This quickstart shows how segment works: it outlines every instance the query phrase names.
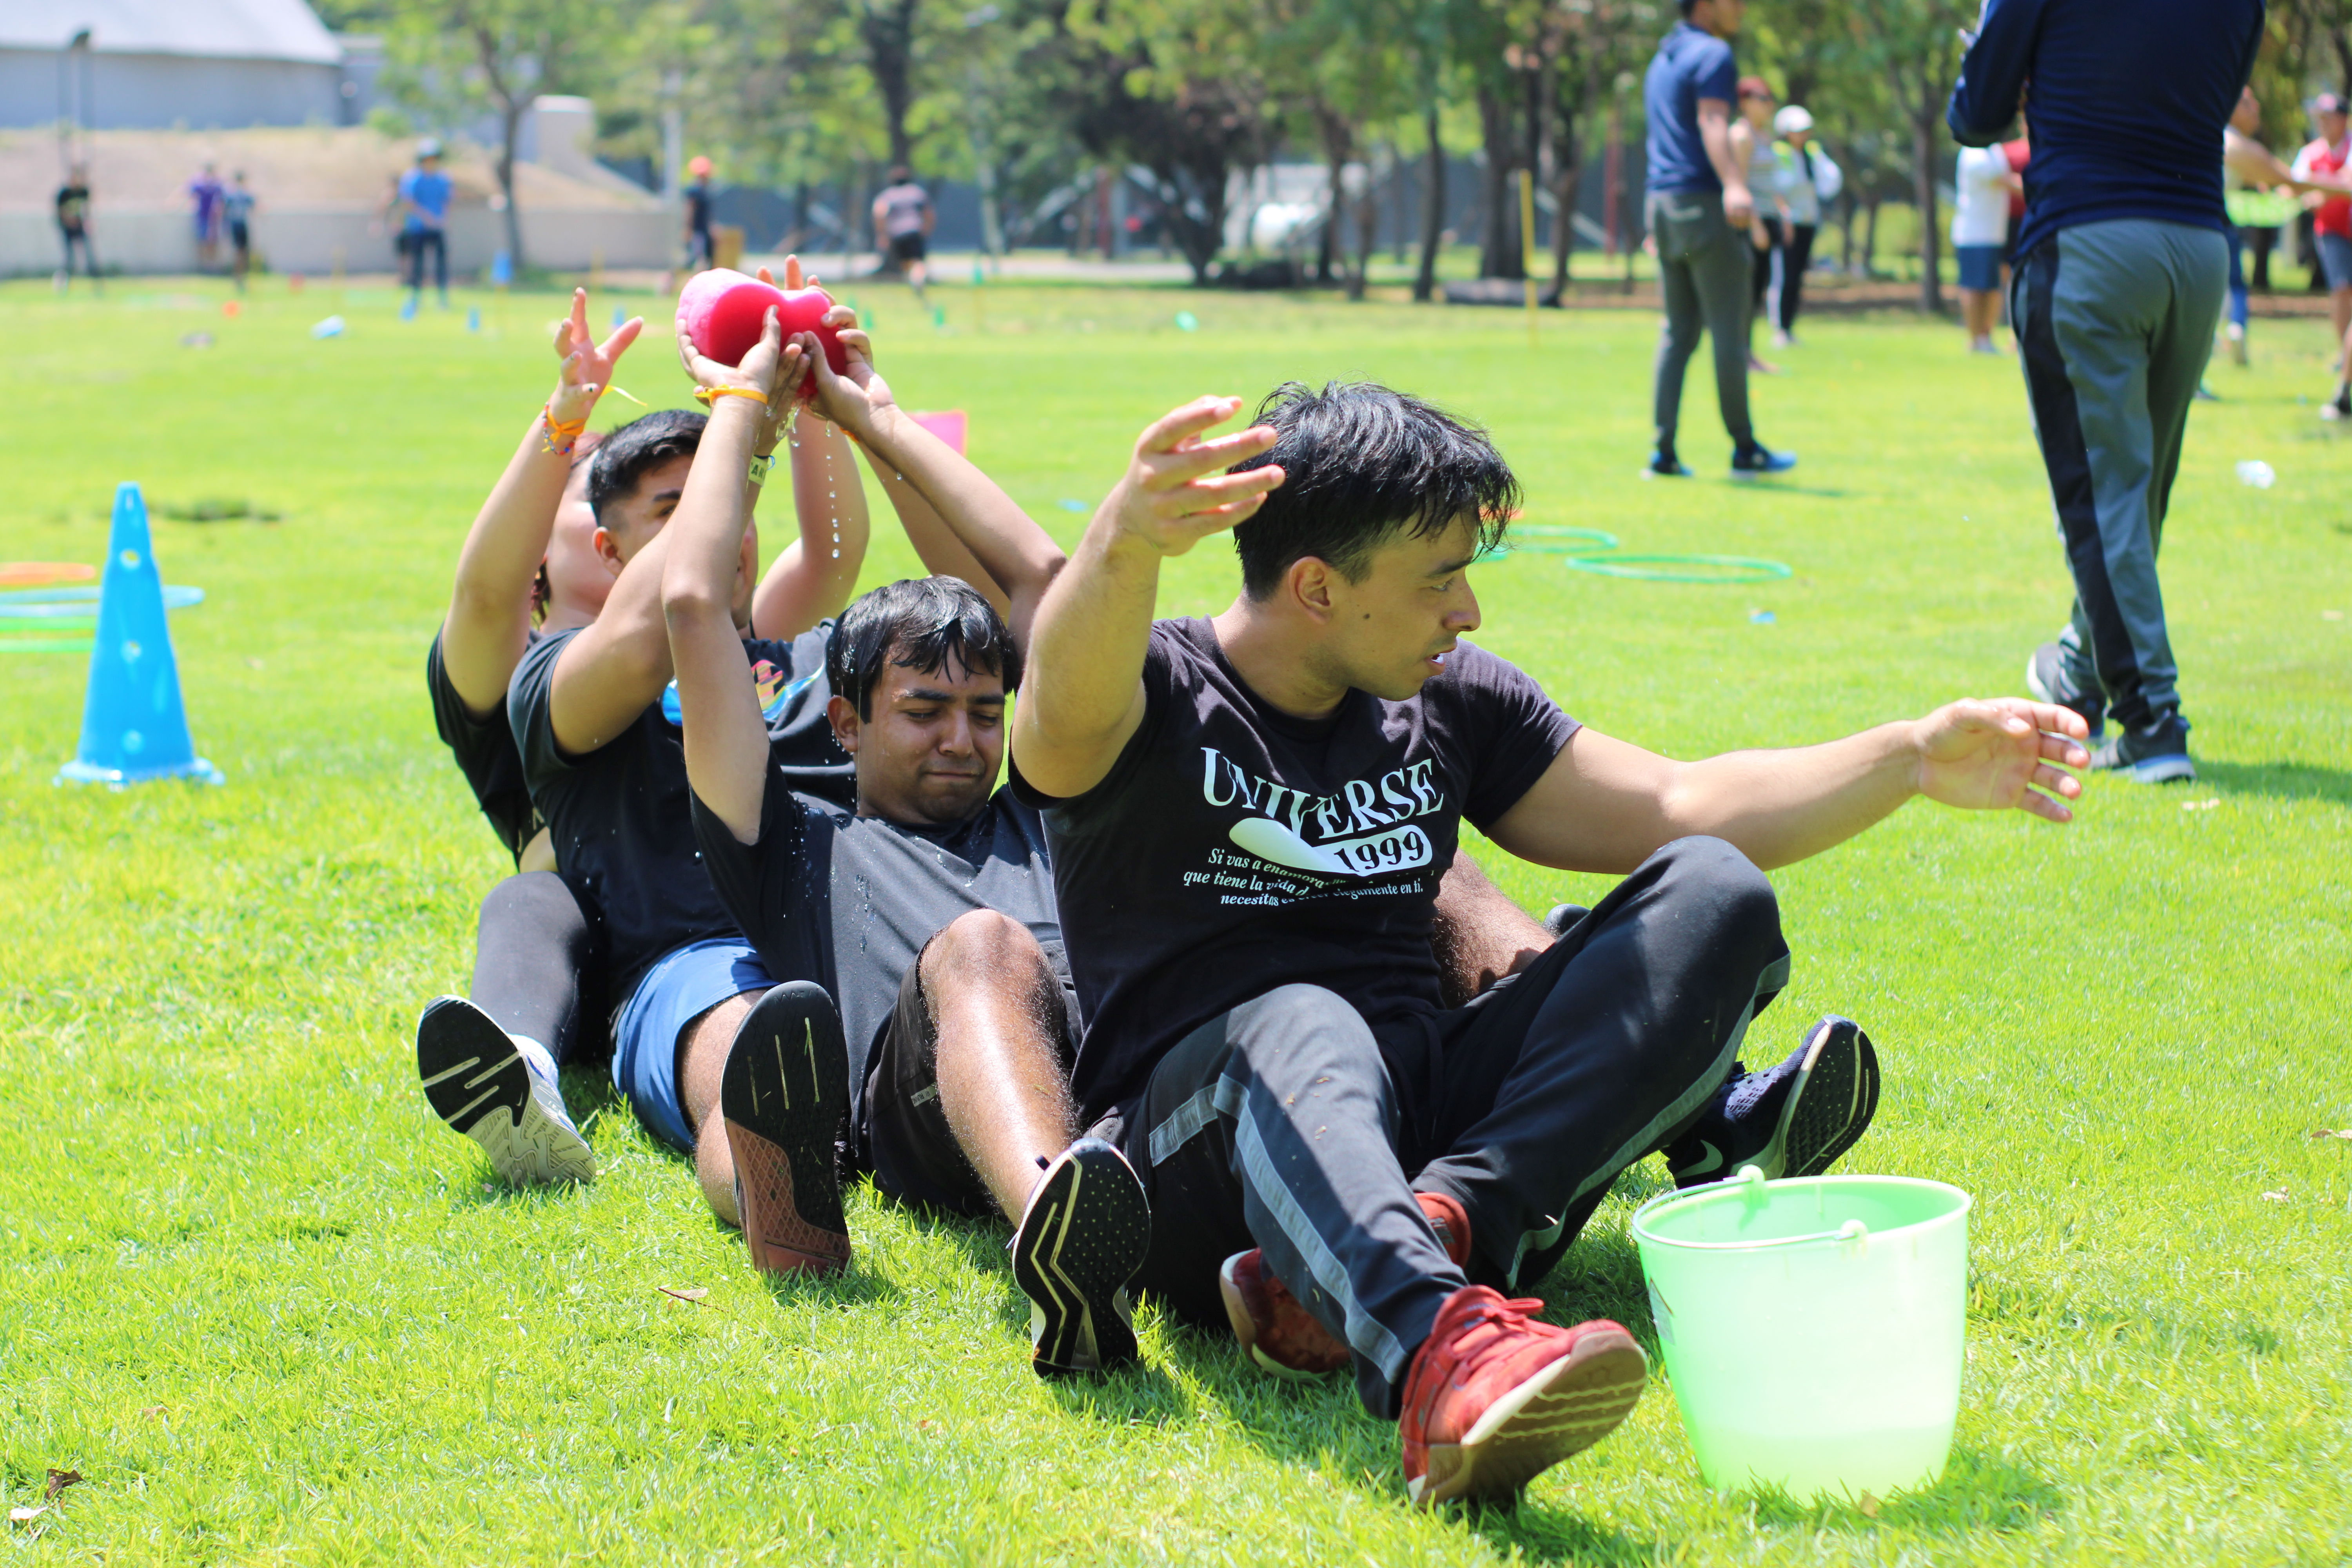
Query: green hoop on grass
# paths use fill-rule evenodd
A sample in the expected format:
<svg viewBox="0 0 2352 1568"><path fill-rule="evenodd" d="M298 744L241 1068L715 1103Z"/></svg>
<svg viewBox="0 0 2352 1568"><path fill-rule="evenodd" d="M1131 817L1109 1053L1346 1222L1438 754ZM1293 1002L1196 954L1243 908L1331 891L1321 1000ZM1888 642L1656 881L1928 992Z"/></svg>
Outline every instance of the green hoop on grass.
<svg viewBox="0 0 2352 1568"><path fill-rule="evenodd" d="M1567 556L1563 563L1570 568L1622 580L1712 584L1752 584L1792 578L1793 569L1784 563L1762 559L1724 555L1668 553L1613 555L1582 554Z"/></svg>
<svg viewBox="0 0 2352 1568"><path fill-rule="evenodd" d="M0 622L21 621L38 623L25 629L37 635L97 626L101 590L96 587L43 587L0 593ZM45 634L16 637L0 637L0 654L89 653L94 649L94 638L63 638ZM206 595L202 588L167 584L162 590L166 609L184 608L202 603Z"/></svg>

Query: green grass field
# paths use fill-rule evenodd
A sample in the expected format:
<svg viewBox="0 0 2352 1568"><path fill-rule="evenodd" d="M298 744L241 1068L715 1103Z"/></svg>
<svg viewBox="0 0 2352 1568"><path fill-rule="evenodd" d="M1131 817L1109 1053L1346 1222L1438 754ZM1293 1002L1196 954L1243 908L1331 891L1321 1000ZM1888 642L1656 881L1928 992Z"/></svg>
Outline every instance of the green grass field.
<svg viewBox="0 0 2352 1568"><path fill-rule="evenodd" d="M2092 779L2071 829L1914 805L1857 842L1776 876L1797 972L1750 1047L1776 1058L1822 1010L1862 1017L1889 1073L1875 1127L1846 1168L1937 1176L1976 1194L1964 1409L1947 1478L1869 1510L1708 1493L1662 1376L1623 1431L1539 1480L1517 1511L1418 1513L1403 1502L1393 1438L1339 1386L1278 1384L1247 1371L1228 1342L1144 1315L1145 1367L1091 1387L1034 1379L1000 1229L935 1223L857 1197L855 1268L836 1284L772 1289L593 1072L568 1079L605 1174L583 1191L509 1191L431 1116L415 1081L412 1027L425 998L465 985L477 900L507 868L433 731L420 677L458 539L549 383L549 295L398 323L391 294L352 295L341 340L306 334L339 300L272 283L234 321L217 282L119 280L103 304L0 287L8 483L0 559L98 561L115 482L140 479L156 507L242 500L279 521L155 522L163 575L210 595L173 621L192 726L226 786L52 787L79 732L81 658L0 658L0 1479L11 1506L37 1507L50 1466L83 1474L58 1508L6 1530L26 1562L826 1562L2338 1563L2352 1555L2352 1144L2312 1133L2352 1125L2345 1012L2352 989L2352 454L2313 416L2328 380L2319 326L2258 321L2254 368L2213 367L2223 402L2196 408L2164 560L2202 782L2162 790ZM1803 455L1790 482L1734 488L1703 378L1690 387L1686 484L1642 485L1651 320L1549 314L1531 352L1517 313L1069 289L943 290L944 332L898 291L866 289L886 368L907 405L971 410L973 457L1067 541L1150 416L1202 390L1256 395L1284 377L1381 376L1488 422L1528 486L1528 521L1608 529L1628 549L1769 556L1795 575L1753 588L1609 582L1527 553L1480 569L1486 645L1526 665L1580 718L1676 755L1823 738L1970 693L2008 693L2069 598L2014 363L1965 358L1956 327L1823 320L1757 395L1762 435ZM1611 1314L1652 1335L1626 1215L1663 1178L1637 1168L1542 1292L1559 1319ZM1236 574L1215 546L1170 572L1166 611L1221 607ZM641 398L683 405L686 384L656 334L620 377ZM1600 886L1492 858L1499 879L1534 910ZM878 525L868 583L914 565ZM2275 466L2275 489L2240 484L2244 458Z"/></svg>

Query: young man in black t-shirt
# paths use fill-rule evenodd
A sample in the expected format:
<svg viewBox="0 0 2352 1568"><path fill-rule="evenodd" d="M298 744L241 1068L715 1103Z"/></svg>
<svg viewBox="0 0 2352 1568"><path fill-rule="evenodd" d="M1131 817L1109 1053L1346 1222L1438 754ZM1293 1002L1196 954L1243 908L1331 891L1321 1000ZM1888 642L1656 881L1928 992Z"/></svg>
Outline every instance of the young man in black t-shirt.
<svg viewBox="0 0 2352 1568"><path fill-rule="evenodd" d="M2021 808L2063 823L2085 756L2080 717L2047 704L1969 700L1829 744L1677 763L1578 726L1519 670L1462 640L1480 620L1465 571L1501 535L1517 485L1484 435L1386 387L1280 390L1253 430L1209 439L1239 402L1205 398L1155 424L1039 609L1012 737L1015 791L1047 810L1059 903L1086 1020L1073 1085L1083 1113L1142 1173L1156 1219L1142 1283L1194 1318L1224 1311L1256 1360L1287 1372L1351 1362L1367 1408L1400 1420L1404 1479L1415 1501L1507 1493L1622 1421L1644 1385L1644 1357L1617 1324L1549 1325L1496 1289L1539 1281L1624 1168L1662 1147L1682 1181L1756 1164L1769 1176L1818 1172L1860 1135L1876 1098L1875 1056L1850 1020L1822 1019L1780 1068L1733 1079L1741 1038L1788 972L1773 895L1760 870L1824 850L1923 793L1954 805ZM1442 1009L1428 943L1432 900L1465 816L1512 854L1559 868L1624 872L1627 878L1534 963L1463 1008ZM1244 592L1214 620L1152 621L1160 560L1231 527L1244 564Z"/></svg>
<svg viewBox="0 0 2352 1568"><path fill-rule="evenodd" d="M751 430L721 409L673 526L663 594L687 733L686 761L705 866L780 984L761 998L726 1051L695 1050L679 1070L706 1178L722 1161L732 1173L731 1206L708 1180L715 1210L742 1226L755 1267L778 1273L845 1268L850 1250L835 1166L835 1129L845 1121L883 1192L901 1200L966 1215L1003 1214L1015 1221L1013 1269L1033 1303L1034 1364L1042 1374L1100 1371L1135 1358L1124 1288L1145 1255L1150 1219L1139 1183L1114 1147L1079 1136L1066 1084L1075 1008L1041 822L996 784L1007 693L1020 677L1019 633L1065 558L1050 539L976 468L897 409L845 309L840 312L852 380L832 377L808 335L791 346L815 367L821 412L845 420L887 469L925 495L973 555L975 583L940 575L874 589L845 612L830 645L828 720L856 768L855 810L801 796L765 743L727 602L746 510L724 483L697 484L706 463L724 477ZM697 376L717 385L729 373L704 361Z"/></svg>

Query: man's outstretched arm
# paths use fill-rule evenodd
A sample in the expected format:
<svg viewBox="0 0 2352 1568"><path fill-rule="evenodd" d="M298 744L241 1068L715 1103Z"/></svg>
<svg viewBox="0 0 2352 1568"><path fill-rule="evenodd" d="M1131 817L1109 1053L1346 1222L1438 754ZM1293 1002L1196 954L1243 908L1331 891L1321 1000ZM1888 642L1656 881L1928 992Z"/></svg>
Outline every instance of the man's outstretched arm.
<svg viewBox="0 0 2352 1568"><path fill-rule="evenodd" d="M837 335L847 357L847 374L835 376L811 334L803 334L815 378L818 408L866 447L874 460L910 485L987 580L973 583L985 595L997 587L1016 646L1025 649L1038 603L1066 561L1060 548L984 473L898 407L888 386L874 370L872 342L845 307L836 307L827 322L839 324ZM904 517L920 552L920 526L931 518L920 514Z"/></svg>
<svg viewBox="0 0 2352 1568"><path fill-rule="evenodd" d="M571 640L559 655L551 683L550 717L555 740L564 752L578 757L606 746L659 697L672 677L668 635L662 606L663 580L671 535L667 525L632 556L619 574L598 618ZM715 398L714 414L729 403L745 406L728 410L730 421L753 412L753 447L773 447L778 409L787 406L803 371L801 351L788 344L780 353L765 342L748 352L741 369L719 365L696 352L681 322L677 332L681 362L698 386L730 385L765 393L766 402L733 395ZM742 491L746 510L756 505L760 487L748 484L749 447L731 481ZM694 472L707 474L706 483L717 482L716 472L697 462Z"/></svg>
<svg viewBox="0 0 2352 1568"><path fill-rule="evenodd" d="M761 578L752 598L751 630L756 637L787 641L839 613L849 601L861 570L870 534L868 506L850 446L829 421L814 416L795 424L789 456L797 531ZM782 288L796 290L817 280L803 274L798 256L786 257ZM767 458L772 454L781 427L754 447L753 457ZM773 276L764 267L758 271L760 281L774 283ZM785 413L782 423L793 425L793 416Z"/></svg>
<svg viewBox="0 0 2352 1568"><path fill-rule="evenodd" d="M1160 418L1140 437L1128 471L1095 513L1074 558L1045 592L1031 630L1023 690L1016 705L1010 748L1024 779L1045 794L1066 798L1084 794L1103 780L1140 723L1146 708L1142 679L1161 561L1249 518L1285 475L1272 465L1233 475L1221 470L1271 448L1277 433L1265 425L1212 440L1201 436L1239 411L1239 398L1202 396Z"/></svg>
<svg viewBox="0 0 2352 1568"><path fill-rule="evenodd" d="M2062 769L2087 766L2087 725L2071 710L2016 699L1955 701L1917 721L1885 724L1841 740L1809 747L1733 752L1695 763L1677 763L1584 728L1577 731L1541 778L1492 828L1492 838L1523 858L1564 869L1628 873L1663 844L1691 836L1720 837L1767 869L1806 858L1864 830L1916 795L1970 809L2019 809L2062 825L2073 817L2064 802L2080 796L2081 782Z"/></svg>
<svg viewBox="0 0 2352 1568"><path fill-rule="evenodd" d="M735 593L744 570L751 505L743 475L762 428L765 411L749 397L718 396L676 510L661 535L667 545L660 585L660 605L677 682L687 770L692 789L741 843L757 841L770 752L767 731L735 616ZM727 385L747 377L756 384L779 357L775 312L770 311L761 344L747 353L741 372L727 371L697 355L690 366L701 385Z"/></svg>

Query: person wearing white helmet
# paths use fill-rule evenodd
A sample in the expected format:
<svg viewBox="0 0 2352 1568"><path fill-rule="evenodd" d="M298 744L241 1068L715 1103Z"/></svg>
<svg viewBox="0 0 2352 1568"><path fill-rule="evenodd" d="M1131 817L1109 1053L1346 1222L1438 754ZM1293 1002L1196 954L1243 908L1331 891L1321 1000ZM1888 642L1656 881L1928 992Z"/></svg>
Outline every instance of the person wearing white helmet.
<svg viewBox="0 0 2352 1568"><path fill-rule="evenodd" d="M1793 342L1795 322L1801 304L1802 285L1824 204L1834 200L1843 192L1843 171L1825 150L1813 143L1814 119L1804 106L1790 103L1779 109L1771 123L1778 139L1773 150L1782 168L1780 188L1786 216L1780 274L1774 312L1774 345L1786 348Z"/></svg>

